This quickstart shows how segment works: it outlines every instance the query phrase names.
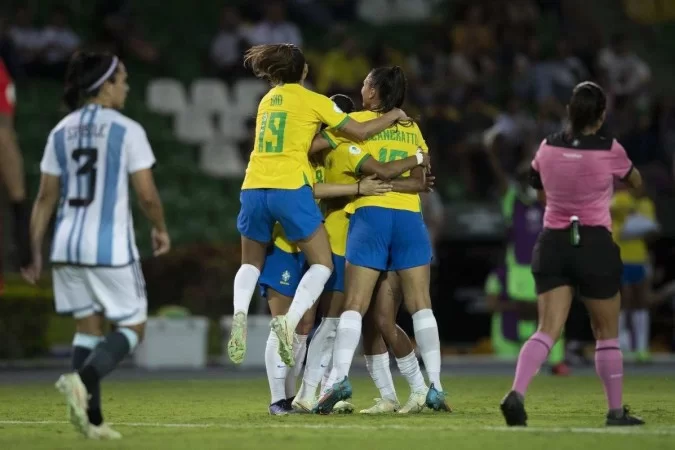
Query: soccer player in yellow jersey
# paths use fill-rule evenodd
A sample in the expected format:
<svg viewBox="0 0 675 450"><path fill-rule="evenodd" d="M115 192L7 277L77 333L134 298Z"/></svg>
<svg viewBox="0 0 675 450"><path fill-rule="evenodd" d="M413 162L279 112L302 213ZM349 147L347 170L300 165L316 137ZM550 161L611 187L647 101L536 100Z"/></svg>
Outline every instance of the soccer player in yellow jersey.
<svg viewBox="0 0 675 450"><path fill-rule="evenodd" d="M305 269L305 258L297 246L288 240L278 223L273 231L274 243L270 248L259 281L262 295L268 300L272 316L276 317L286 313ZM330 212L331 207L329 202L334 201L336 197L350 198L356 195L381 195L391 190L391 184L376 180L372 176L364 178L352 177L328 177L328 172L334 172L337 166L334 162L338 153L322 151L309 156L312 164L312 179L314 186L314 197L321 200L322 210ZM295 383L300 367L290 368L281 360L277 352L278 338L272 330L267 342L265 359L272 400L269 409L271 415L284 415L290 411L295 391ZM301 363L304 358L307 336L314 323L313 307L305 315L295 330L293 345L293 354L295 361ZM334 270L324 289L324 296L331 298L332 292L343 292L344 257L333 254ZM385 165L375 163L384 168L380 172L384 175L398 175L419 164L416 156L405 161L398 161ZM337 237L343 248L346 241L347 224L337 220L327 220L326 228L333 246ZM349 98L344 96L335 96L331 98L343 111L352 112L353 104ZM356 167L366 154L352 150L346 153L351 162L351 167ZM329 309L335 307L332 301Z"/></svg>
<svg viewBox="0 0 675 450"><path fill-rule="evenodd" d="M395 271L399 274L405 305L412 315L415 335L431 384L426 396L426 403L431 409L449 411L440 382L441 355L437 323L432 311L429 290L429 276L431 257L431 246L427 230L421 215L419 192L426 190L424 168L415 168L403 177L412 186L411 193L390 192L380 197L359 197L348 206L347 211L353 214L350 220L346 253L346 291L345 310L341 315L334 348L334 363L339 381L321 398L315 410L320 413L329 413L337 402L351 397L351 386L347 377L361 333L363 316L369 307L374 289L382 271ZM407 83L403 71L398 67L385 67L372 70L366 78L361 92L365 111L352 114L354 118L366 119L376 117L403 104ZM428 149L417 124L411 122L398 124L360 143L368 153L380 161L391 161L405 158ZM326 135L336 143L346 140L341 134L329 131Z"/></svg>
<svg viewBox="0 0 675 450"><path fill-rule="evenodd" d="M401 109L393 109L386 114L363 123L351 119L326 97L304 88L303 83L309 71L304 55L296 46L288 44L254 46L246 52L245 63L252 68L255 75L270 82L272 87L259 104L256 122L256 137L240 195L241 206L237 224L242 244L242 264L234 279L234 317L229 355L233 362L240 363L246 354L246 314L265 259L268 245L271 241L274 224L279 222L290 241L296 243L306 257L310 266L300 282L288 314L273 319L271 325L279 339L279 353L285 364L294 365L292 350L293 333L302 316L318 298L333 269L330 247L320 211L314 201L310 182L310 166L308 162L308 152L313 138L322 122L330 128L338 129L354 139L366 139L385 129L398 120L407 118Z"/></svg>
<svg viewBox="0 0 675 450"><path fill-rule="evenodd" d="M277 317L287 313L306 266L305 258L296 245L289 241L280 225L276 223L273 233L273 244L269 247L267 257L260 276L259 283L262 297L267 299L272 317ZM279 340L274 331L270 330L265 351L265 363L271 394L271 401L268 412L272 415L286 415L292 410L291 406L296 388L296 381L305 354L307 337L314 324L314 310L312 307L304 316L296 328L293 343L293 355L297 365L291 368L283 362L278 353ZM328 198L357 195L381 195L391 190L391 185L373 177L348 183L325 183L324 168L320 153L312 158L314 175L312 176L314 197L324 202ZM331 289L338 271L337 267L324 289Z"/></svg>
<svg viewBox="0 0 675 450"><path fill-rule="evenodd" d="M327 305L325 316L315 334L308 352L307 363L301 388L293 404L294 410L307 412L313 408L316 401L316 390L331 360L334 339L340 315L344 305L344 274L349 218L344 208L353 199L341 197L322 202L326 217L325 223L332 249L335 269L333 275L327 284L321 298L321 305ZM392 161L380 162L353 142L344 142L329 153L326 159L325 170L325 182L344 184L356 182L363 175L376 175L382 179L392 179L420 165L428 166L428 156L420 151L413 156ZM379 380L378 387L389 395L389 403L396 411L399 407L389 372L388 353L384 362L385 351L379 352L371 358L367 357L373 378ZM325 138L314 139L313 148L324 148L330 144ZM391 180L396 190L410 189L398 180ZM408 342L408 351L400 357L408 356L412 351L412 345L404 333L402 334ZM381 284L383 292L389 293L388 280L383 280ZM414 358L414 364L408 364L411 373L416 366L420 376L418 361ZM373 335L370 341L380 343L383 339L378 335ZM339 103L340 108L353 110L353 105ZM378 406L377 411L365 410L361 412L382 412ZM342 95L342 101L352 102ZM337 103L340 98L333 97Z"/></svg>
<svg viewBox="0 0 675 450"><path fill-rule="evenodd" d="M649 255L646 239L658 229L653 202L647 197L643 195L636 195L632 190L622 189L616 192L612 200L611 209L613 224L613 237L619 247L623 266L621 295L622 299L622 312L620 318L620 340L623 350L627 353L634 352L638 361L648 361L650 357L649 350L650 323L649 306L651 293L648 273Z"/></svg>

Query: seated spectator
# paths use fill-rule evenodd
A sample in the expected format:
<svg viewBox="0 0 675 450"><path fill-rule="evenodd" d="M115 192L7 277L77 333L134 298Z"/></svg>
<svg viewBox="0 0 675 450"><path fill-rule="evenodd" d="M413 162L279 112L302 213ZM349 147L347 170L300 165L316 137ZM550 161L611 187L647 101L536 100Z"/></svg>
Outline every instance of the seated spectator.
<svg viewBox="0 0 675 450"><path fill-rule="evenodd" d="M127 52L145 63L159 63L160 54L154 45L141 37L140 29L132 17L131 0L98 0L95 9L95 22L99 28L99 43L113 52L123 57Z"/></svg>
<svg viewBox="0 0 675 450"><path fill-rule="evenodd" d="M316 83L316 87L318 91L329 95L333 93L352 93L358 91L364 78L365 78L370 70L370 63L366 57L361 51L356 40L350 36L346 36L339 47L327 53L318 69Z"/></svg>
<svg viewBox="0 0 675 450"><path fill-rule="evenodd" d="M41 52L43 48L43 39L41 31L35 23L33 10L27 6L23 5L16 9L13 23L9 29L9 34L17 51L21 68L26 75L31 75L35 74Z"/></svg>
<svg viewBox="0 0 675 450"><path fill-rule="evenodd" d="M212 40L209 55L211 65L219 76L229 83L233 82L235 78L243 74L242 55L248 45L249 45L245 37L245 32L242 26L240 14L236 7L232 6L225 6L221 14L221 20L220 29Z"/></svg>
<svg viewBox="0 0 675 450"><path fill-rule="evenodd" d="M52 12L47 25L42 31L43 48L41 53L40 64L41 66L40 71L42 75L62 80L70 57L78 48L81 42L79 36L74 32L69 23L67 12L64 8L56 7Z"/></svg>
<svg viewBox="0 0 675 450"><path fill-rule="evenodd" d="M303 43L301 34L297 26L286 19L286 6L284 2L279 0L270 0L263 4L263 20L254 26L250 31L248 38L249 42L253 45L284 43L290 43L295 45L301 47Z"/></svg>

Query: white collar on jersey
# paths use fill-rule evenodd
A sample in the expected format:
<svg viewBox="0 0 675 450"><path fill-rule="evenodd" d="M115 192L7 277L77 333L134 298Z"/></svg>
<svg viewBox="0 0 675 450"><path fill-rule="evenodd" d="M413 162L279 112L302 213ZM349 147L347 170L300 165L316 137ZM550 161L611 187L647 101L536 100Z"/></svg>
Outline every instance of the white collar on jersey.
<svg viewBox="0 0 675 450"><path fill-rule="evenodd" d="M119 59L117 56L113 56L113 59L110 66L106 72L96 81L88 88L87 87L87 92L90 92L98 88L113 74L117 67L119 63Z"/></svg>

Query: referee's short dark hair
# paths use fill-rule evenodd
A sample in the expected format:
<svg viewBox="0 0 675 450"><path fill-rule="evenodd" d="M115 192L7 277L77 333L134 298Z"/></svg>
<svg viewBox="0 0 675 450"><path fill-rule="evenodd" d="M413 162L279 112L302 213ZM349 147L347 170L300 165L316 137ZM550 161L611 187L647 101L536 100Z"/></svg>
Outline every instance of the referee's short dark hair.
<svg viewBox="0 0 675 450"><path fill-rule="evenodd" d="M606 107L606 97L605 93L601 87L595 83L588 81L578 84L574 89L568 106L570 127L571 134L579 134L585 129L597 125L601 119Z"/></svg>

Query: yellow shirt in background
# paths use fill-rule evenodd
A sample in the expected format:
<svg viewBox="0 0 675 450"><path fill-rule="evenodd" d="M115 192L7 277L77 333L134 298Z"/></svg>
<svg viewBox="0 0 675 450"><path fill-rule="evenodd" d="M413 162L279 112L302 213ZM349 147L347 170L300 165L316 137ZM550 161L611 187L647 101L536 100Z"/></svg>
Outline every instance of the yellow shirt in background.
<svg viewBox="0 0 675 450"><path fill-rule="evenodd" d="M643 239L621 239L621 232L626 221L629 216L634 213L638 213L651 220L656 220L654 203L648 197L635 198L630 191L622 190L614 194L611 207L612 219L612 233L615 241L619 247L622 260L624 264L643 264L648 263L649 259L648 247Z"/></svg>

